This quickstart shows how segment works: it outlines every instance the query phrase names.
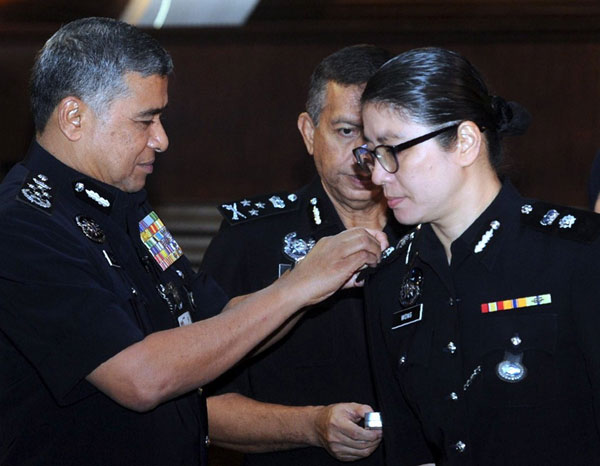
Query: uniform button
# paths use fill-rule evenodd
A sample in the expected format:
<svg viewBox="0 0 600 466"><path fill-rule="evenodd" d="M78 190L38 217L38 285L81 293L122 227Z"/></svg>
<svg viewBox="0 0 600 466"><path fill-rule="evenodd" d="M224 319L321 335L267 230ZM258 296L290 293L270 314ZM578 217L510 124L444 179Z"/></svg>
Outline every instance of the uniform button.
<svg viewBox="0 0 600 466"><path fill-rule="evenodd" d="M136 289L132 287L131 290L131 291L133 295L137 295L137 291Z"/></svg>
<svg viewBox="0 0 600 466"><path fill-rule="evenodd" d="M448 351L452 354L454 354L455 353L457 348L455 344L452 341L448 343L446 347Z"/></svg>
<svg viewBox="0 0 600 466"><path fill-rule="evenodd" d="M456 305L459 301L460 303L460 298L456 298L450 297L449 300L449 305L452 306Z"/></svg>
<svg viewBox="0 0 600 466"><path fill-rule="evenodd" d="M181 279L185 279L185 277L184 273L180 270L177 269L176 272Z"/></svg>
<svg viewBox="0 0 600 466"><path fill-rule="evenodd" d="M208 435L206 435L204 439L204 443L205 447L209 448L208 447L210 446L210 442L211 443Z"/></svg>
<svg viewBox="0 0 600 466"><path fill-rule="evenodd" d="M463 453L464 452L466 448L466 444L464 442L460 441L458 441L454 446L454 447L459 453Z"/></svg>
<svg viewBox="0 0 600 466"><path fill-rule="evenodd" d="M454 401L458 400L458 396L456 392L451 392L449 396L450 399Z"/></svg>
<svg viewBox="0 0 600 466"><path fill-rule="evenodd" d="M405 357L404 355L400 357L399 361L399 365L402 365L406 363L406 355Z"/></svg>
<svg viewBox="0 0 600 466"><path fill-rule="evenodd" d="M522 341L518 334L515 334L510 340L513 345L514 346L516 347L520 345Z"/></svg>

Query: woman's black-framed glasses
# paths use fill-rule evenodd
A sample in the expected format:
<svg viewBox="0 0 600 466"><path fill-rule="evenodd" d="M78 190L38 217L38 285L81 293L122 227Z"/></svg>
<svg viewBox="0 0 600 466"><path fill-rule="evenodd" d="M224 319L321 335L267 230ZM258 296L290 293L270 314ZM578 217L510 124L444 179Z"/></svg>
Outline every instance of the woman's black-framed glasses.
<svg viewBox="0 0 600 466"><path fill-rule="evenodd" d="M454 124L449 126L443 127L434 131L421 136L399 144L395 146L383 145L376 146L373 150L369 150L365 145L353 149L353 153L360 168L367 171L372 172L376 160L379 162L383 169L389 173L396 173L399 167L397 157L398 153L409 148L433 138L443 133L457 128L460 124Z"/></svg>

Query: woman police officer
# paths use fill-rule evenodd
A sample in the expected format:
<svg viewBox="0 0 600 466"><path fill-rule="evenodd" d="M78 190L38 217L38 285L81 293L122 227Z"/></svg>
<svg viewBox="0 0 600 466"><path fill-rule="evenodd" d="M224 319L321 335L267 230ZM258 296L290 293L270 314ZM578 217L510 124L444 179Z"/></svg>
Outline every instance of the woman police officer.
<svg viewBox="0 0 600 466"><path fill-rule="evenodd" d="M439 465L588 465L600 462L600 287L599 219L595 214L522 198L508 180L501 180L496 170L501 162L501 137L521 133L528 127L529 115L520 105L490 95L480 74L463 56L445 49L429 48L408 51L389 61L370 79L362 96L365 145L354 150L359 165L371 171L373 182L382 186L390 208L400 223L420 225L397 245L396 249L367 281L367 299L370 343L382 410L386 454L390 464L410 465L434 461Z"/></svg>

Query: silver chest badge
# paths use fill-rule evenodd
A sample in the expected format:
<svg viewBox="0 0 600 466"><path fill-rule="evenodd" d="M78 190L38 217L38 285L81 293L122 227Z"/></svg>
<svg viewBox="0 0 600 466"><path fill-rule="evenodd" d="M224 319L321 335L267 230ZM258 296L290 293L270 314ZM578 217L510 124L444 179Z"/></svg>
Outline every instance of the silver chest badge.
<svg viewBox="0 0 600 466"><path fill-rule="evenodd" d="M98 223L93 219L89 217L79 215L75 217L75 221L82 231L85 236L92 241L100 244L105 243L106 237L103 231Z"/></svg>
<svg viewBox="0 0 600 466"><path fill-rule="evenodd" d="M285 255L296 263L303 259L308 253L312 249L316 242L312 238L307 241L300 239L295 239L298 233L294 232L289 232L284 238L284 243L283 252Z"/></svg>
<svg viewBox="0 0 600 466"><path fill-rule="evenodd" d="M422 270L414 266L404 277L401 285L400 294L400 302L403 307L411 306L414 305L421 295L421 288L424 280Z"/></svg>
<svg viewBox="0 0 600 466"><path fill-rule="evenodd" d="M522 362L523 355L522 351L517 351L522 341L518 334L515 334L510 340L513 347L516 352L510 350L505 352L504 358L496 367L496 374L502 381L510 383L516 383L521 381L527 376L527 369Z"/></svg>

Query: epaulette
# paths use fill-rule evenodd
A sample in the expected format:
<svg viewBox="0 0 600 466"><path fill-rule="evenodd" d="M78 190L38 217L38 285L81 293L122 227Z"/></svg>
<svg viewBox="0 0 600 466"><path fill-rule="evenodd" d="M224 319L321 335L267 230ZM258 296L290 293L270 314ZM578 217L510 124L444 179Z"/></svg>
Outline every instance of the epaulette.
<svg viewBox="0 0 600 466"><path fill-rule="evenodd" d="M18 193L16 199L41 211L49 215L52 215L53 205L53 196L52 192L53 188L50 183L47 176L41 174L33 175L30 171L25 178Z"/></svg>
<svg viewBox="0 0 600 466"><path fill-rule="evenodd" d="M400 258L405 250L407 255L410 251L406 250L416 236L419 229L419 227L415 228L401 238L396 245L388 247L387 249L382 252L381 261L376 267L369 267L360 272L357 281L363 281L367 276L376 272L382 268L395 261L399 256Z"/></svg>
<svg viewBox="0 0 600 466"><path fill-rule="evenodd" d="M292 193L284 193L283 192L260 196L251 199L245 198L237 201L221 204L218 208L224 218L232 225L244 223L252 220L295 210L299 209L299 204L297 195Z"/></svg>
<svg viewBox="0 0 600 466"><path fill-rule="evenodd" d="M594 241L600 234L600 215L590 211L535 201L521 206L521 222L531 228L566 239L587 243Z"/></svg>

